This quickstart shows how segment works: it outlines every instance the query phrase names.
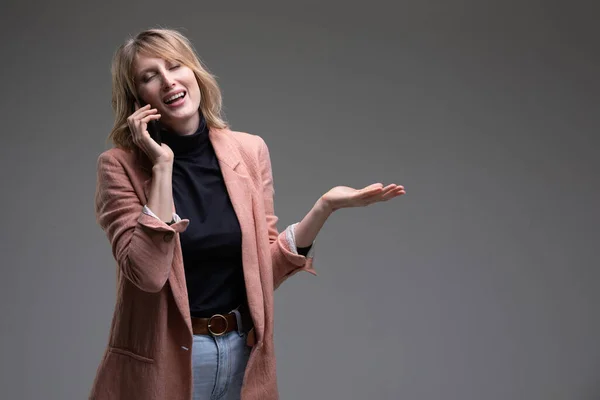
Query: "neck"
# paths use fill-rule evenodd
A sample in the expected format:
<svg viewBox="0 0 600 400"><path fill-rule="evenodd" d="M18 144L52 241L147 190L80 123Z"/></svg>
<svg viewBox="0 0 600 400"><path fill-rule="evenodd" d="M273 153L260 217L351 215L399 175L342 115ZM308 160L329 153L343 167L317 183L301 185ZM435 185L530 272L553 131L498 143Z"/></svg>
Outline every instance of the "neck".
<svg viewBox="0 0 600 400"><path fill-rule="evenodd" d="M164 123L167 128L178 135L185 136L193 134L198 130L200 122L200 116L198 111L194 116L185 120L173 121L165 121Z"/></svg>

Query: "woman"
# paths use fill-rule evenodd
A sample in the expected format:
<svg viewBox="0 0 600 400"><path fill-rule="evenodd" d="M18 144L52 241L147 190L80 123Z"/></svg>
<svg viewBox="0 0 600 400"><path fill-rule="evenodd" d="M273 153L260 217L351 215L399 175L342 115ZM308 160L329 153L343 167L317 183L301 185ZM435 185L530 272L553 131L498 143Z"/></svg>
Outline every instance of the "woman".
<svg viewBox="0 0 600 400"><path fill-rule="evenodd" d="M107 235L117 264L117 300L107 347L96 375L90 398L99 400L216 399L270 400L278 398L273 338L273 292L285 279L301 270L315 274L312 264L312 244L328 217L337 209L360 206L391 199L405 193L402 186L374 184L359 190L337 186L321 196L303 219L279 234L274 213L272 172L268 148L259 136L230 130L221 117L221 95L215 79L201 64L189 41L175 30L155 29L142 32L118 48L113 61L113 108L117 117L110 136L115 146L99 156L96 198L97 221ZM147 133L150 121L159 121L161 144Z"/></svg>

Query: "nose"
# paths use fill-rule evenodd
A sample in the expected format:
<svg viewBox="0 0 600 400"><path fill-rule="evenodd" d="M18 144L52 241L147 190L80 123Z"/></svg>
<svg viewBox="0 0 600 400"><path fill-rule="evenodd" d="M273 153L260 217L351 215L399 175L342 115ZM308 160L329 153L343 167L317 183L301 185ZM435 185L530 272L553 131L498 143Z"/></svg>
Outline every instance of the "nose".
<svg viewBox="0 0 600 400"><path fill-rule="evenodd" d="M168 90L170 88L175 84L174 80L168 72L163 75L163 88L164 90Z"/></svg>

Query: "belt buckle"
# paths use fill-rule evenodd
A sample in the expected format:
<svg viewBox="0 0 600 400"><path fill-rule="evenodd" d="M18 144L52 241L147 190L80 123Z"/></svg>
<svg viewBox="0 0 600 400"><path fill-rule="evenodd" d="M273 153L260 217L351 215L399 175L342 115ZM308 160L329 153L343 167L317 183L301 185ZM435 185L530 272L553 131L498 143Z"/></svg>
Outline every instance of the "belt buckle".
<svg viewBox="0 0 600 400"><path fill-rule="evenodd" d="M226 317L221 314L215 314L209 318L208 324L207 328L210 334L215 337L223 335L227 330L228 328L228 321ZM223 331L221 332L215 332L212 330L211 323L213 319L214 318L222 318L225 322L225 327Z"/></svg>

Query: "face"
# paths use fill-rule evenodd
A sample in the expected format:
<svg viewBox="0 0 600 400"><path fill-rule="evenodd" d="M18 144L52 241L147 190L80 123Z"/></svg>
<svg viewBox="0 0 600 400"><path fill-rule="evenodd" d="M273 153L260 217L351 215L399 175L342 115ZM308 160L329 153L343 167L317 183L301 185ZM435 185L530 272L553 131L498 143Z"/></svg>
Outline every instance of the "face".
<svg viewBox="0 0 600 400"><path fill-rule="evenodd" d="M178 127L187 127L199 119L199 109L201 93L193 71L189 68L175 61L168 61L163 59L144 56L138 54L133 64L134 76L139 97L142 102L149 103L151 107L156 108L161 116L160 122L177 130Z"/></svg>

